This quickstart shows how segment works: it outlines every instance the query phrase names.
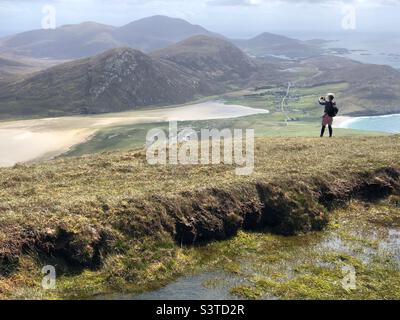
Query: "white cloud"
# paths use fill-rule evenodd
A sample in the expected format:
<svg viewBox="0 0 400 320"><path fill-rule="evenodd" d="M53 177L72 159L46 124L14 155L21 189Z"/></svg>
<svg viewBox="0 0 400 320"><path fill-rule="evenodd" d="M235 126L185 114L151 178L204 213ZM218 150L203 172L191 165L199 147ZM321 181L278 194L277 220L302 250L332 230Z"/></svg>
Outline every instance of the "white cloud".
<svg viewBox="0 0 400 320"><path fill-rule="evenodd" d="M209 0L206 2L210 5L223 6L258 6L275 3L276 4L288 3L305 4L319 5L323 4L340 5L346 4L363 5L369 6L384 5L400 5L400 0Z"/></svg>

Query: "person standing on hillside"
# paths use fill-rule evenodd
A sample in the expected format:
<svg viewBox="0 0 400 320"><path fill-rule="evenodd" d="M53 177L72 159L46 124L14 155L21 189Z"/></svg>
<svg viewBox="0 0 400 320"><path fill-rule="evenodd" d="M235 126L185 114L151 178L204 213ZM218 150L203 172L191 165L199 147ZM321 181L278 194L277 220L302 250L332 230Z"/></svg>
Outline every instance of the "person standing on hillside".
<svg viewBox="0 0 400 320"><path fill-rule="evenodd" d="M325 107L324 112L323 120L322 121L321 138L324 137L325 132L326 130L326 126L328 126L329 130L330 137L334 136L333 135L333 119L337 114L339 110L336 106L336 104L334 94L328 94L328 101L325 97L321 97L319 100L319 104Z"/></svg>

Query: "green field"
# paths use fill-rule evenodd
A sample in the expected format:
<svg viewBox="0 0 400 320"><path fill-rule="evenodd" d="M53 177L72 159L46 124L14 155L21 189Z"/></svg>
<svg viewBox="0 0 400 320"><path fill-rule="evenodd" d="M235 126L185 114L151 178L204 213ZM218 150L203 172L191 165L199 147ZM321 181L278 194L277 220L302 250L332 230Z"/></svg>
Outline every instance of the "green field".
<svg viewBox="0 0 400 320"><path fill-rule="evenodd" d="M199 132L201 129L208 128L224 129L226 128L245 129L249 128L254 129L257 137L307 137L318 136L320 131L320 126L318 122L314 121L303 121L291 122L279 121L280 115L276 114L274 115L258 115L233 119L205 121L185 122L179 123L179 128L191 128ZM120 150L130 150L144 147L146 139L147 132L155 127L167 131L168 129L168 123L157 123L155 124L145 124L115 127L108 128L100 131L89 141L75 147L64 156L80 156L88 154ZM339 137L346 136L373 136L379 134L377 133L344 129L336 129L335 135Z"/></svg>

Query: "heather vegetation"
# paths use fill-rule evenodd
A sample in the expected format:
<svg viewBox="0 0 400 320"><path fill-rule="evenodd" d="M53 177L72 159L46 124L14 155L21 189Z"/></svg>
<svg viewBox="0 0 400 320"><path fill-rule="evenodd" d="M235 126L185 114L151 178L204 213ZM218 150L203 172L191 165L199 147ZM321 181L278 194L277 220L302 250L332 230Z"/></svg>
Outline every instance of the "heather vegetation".
<svg viewBox="0 0 400 320"><path fill-rule="evenodd" d="M256 162L255 175L248 177L237 177L233 166L147 166L144 151L106 153L53 161L35 165L17 165L12 168L0 170L1 197L1 231L0 242L1 276L1 293L3 297L16 297L20 295L53 297L84 296L125 290L137 292L156 287L180 275L213 263L198 255L205 249L184 249L234 237L239 232L262 231L267 234L291 236L324 230L332 220L334 208L345 208L351 199L368 202L398 193L400 180L398 137L347 137L325 140L310 138L261 138L256 140ZM40 286L41 265L55 264L59 271L60 281L57 291L43 291ZM264 283L256 286L256 296L269 289L280 294L283 288ZM234 294L247 295L253 288L235 288ZM384 218L396 224L397 211L393 208L393 217L388 214Z"/></svg>

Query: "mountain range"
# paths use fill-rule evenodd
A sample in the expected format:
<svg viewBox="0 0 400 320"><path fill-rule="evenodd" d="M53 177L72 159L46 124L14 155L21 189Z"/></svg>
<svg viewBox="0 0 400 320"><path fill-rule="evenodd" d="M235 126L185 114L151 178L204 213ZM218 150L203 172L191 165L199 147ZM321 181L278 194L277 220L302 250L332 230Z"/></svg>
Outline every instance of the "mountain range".
<svg viewBox="0 0 400 320"><path fill-rule="evenodd" d="M286 86L289 81L299 86L310 87L323 84L348 83L347 89L342 92L341 106L344 114L367 115L399 112L400 100L400 71L387 66L366 64L335 56L325 54L317 45L320 41L301 41L267 33L249 40L231 40L185 21L161 16L155 16L136 21L120 28L93 23L63 26L55 30L37 30L16 35L0 40L0 114L2 118L37 117L49 117L79 114L92 114L123 111L141 107L180 104L202 97L250 87L277 86ZM280 55L297 59L284 59L275 57Z"/></svg>
<svg viewBox="0 0 400 320"><path fill-rule="evenodd" d="M3 117L15 117L19 115L58 116L70 114L90 114L128 110L139 107L183 103L201 96L208 96L224 92L232 85L240 86L249 81L259 69L256 64L242 51L223 39L204 36L195 36L149 56L137 50L126 48L111 49L102 54L65 63L33 74L20 80L0 85L0 110Z"/></svg>
<svg viewBox="0 0 400 320"><path fill-rule="evenodd" d="M38 58L67 59L75 59L92 56L113 48L124 47L130 47L145 52L149 52L166 47L172 44L196 35L220 36L209 31L200 26L194 25L181 19L171 18L163 16L155 16L138 20L121 27L117 27L91 22L86 22L75 25L66 25L53 30L51 29L46 30L42 29L21 33L3 40L0 46L0 52L10 52L17 55L28 56Z"/></svg>
<svg viewBox="0 0 400 320"><path fill-rule="evenodd" d="M248 40L230 40L216 33L210 31L200 26L191 24L185 20L163 16L153 16L135 21L121 27L117 27L91 22L86 22L74 25L65 25L53 30L46 30L42 29L25 32L0 40L0 53L5 53L36 58L45 58L65 60L89 57L113 48L128 47L147 53L166 47L196 35L203 35L220 38L224 38L251 54L261 56L269 54L303 58L320 54L322 50L315 44L269 33L265 33Z"/></svg>

